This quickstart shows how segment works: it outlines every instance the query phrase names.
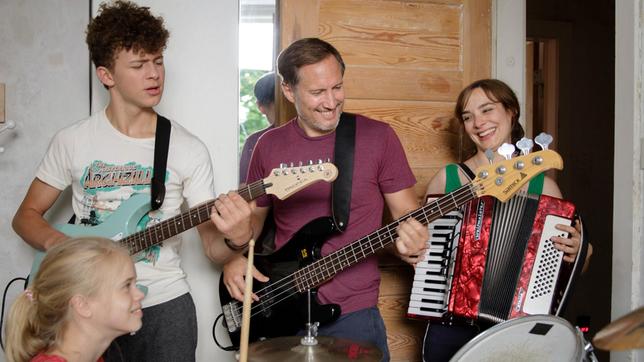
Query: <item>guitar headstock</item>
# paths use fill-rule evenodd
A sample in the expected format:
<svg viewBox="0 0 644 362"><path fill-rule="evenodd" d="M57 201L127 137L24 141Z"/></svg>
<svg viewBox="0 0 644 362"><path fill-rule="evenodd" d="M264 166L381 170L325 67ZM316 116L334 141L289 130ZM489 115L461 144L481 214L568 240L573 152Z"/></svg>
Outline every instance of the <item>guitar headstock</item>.
<svg viewBox="0 0 644 362"><path fill-rule="evenodd" d="M312 184L320 181L331 182L337 178L338 174L338 168L332 163L322 163L298 166L290 167L282 167L273 169L268 177L263 180L266 187L266 193L274 195L281 200L285 199L300 190Z"/></svg>
<svg viewBox="0 0 644 362"><path fill-rule="evenodd" d="M563 161L560 155L554 151L546 149L541 151L536 152L506 160L478 168L475 173L476 177L472 182L474 186L473 190L479 197L487 195L492 196L503 202L507 201L511 197L524 185L535 176L542 172L552 169L563 169Z"/></svg>

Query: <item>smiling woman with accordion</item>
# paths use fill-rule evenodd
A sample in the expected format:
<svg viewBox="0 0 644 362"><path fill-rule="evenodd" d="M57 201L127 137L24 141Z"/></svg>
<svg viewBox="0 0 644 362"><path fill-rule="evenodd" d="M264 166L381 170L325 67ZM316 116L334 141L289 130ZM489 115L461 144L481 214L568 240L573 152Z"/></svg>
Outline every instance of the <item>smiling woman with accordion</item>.
<svg viewBox="0 0 644 362"><path fill-rule="evenodd" d="M429 283L415 296L412 290L409 315L431 319L424 338L423 361L447 361L465 344L490 325L527 314L560 314L574 277L588 261L593 249L584 241L581 222L572 204L563 200L557 183L542 174L532 180L527 188L505 204L481 199L474 200L459 214L446 218L446 224L430 225L430 251L423 262L440 264L439 272L433 273L430 264L424 273ZM505 83L490 78L473 82L460 93L455 108L455 115L476 147L476 152L463 163L449 165L439 171L428 184L427 196L449 193L474 177L473 170L503 158L495 151L510 146L503 143L518 143L523 152L529 152L532 141L523 138L524 132L519 122L520 108L516 95ZM528 245L534 225L551 229L550 243L544 243L550 251L539 250L540 255L562 255L558 261L536 261L537 248ZM451 217L450 229L452 244L440 246L444 240L431 240L444 234ZM525 269L531 269L555 275L545 275L533 280L525 276ZM479 250L482 232L489 240L484 251ZM546 298L548 294L552 299L545 308L536 301ZM544 214L551 214L554 209L560 216L546 220ZM547 136L545 141L537 139L537 143L549 143L551 137ZM415 286L419 283L419 270L417 266ZM478 282L474 288L472 280L478 276ZM549 277L553 285L544 287ZM445 286L437 284L431 274ZM437 252L434 243L443 249ZM534 263L526 267L528 260ZM561 281L564 275L569 281ZM444 304L437 307L434 302ZM421 303L430 301L429 306Z"/></svg>

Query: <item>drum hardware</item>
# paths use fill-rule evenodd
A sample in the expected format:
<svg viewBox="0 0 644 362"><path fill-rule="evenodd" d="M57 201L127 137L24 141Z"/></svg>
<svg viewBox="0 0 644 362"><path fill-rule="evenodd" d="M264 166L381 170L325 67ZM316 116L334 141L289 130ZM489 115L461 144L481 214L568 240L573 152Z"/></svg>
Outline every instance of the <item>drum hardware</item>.
<svg viewBox="0 0 644 362"><path fill-rule="evenodd" d="M532 315L509 320L496 325L475 337L457 352L449 362L500 361L534 361L597 362L592 345L585 340L582 332L560 317L549 315Z"/></svg>
<svg viewBox="0 0 644 362"><path fill-rule="evenodd" d="M306 334L302 337L297 336L281 337L263 340L250 344L248 351L248 361L259 362L277 361L281 362L300 361L314 362L339 361L380 361L383 356L382 352L372 344L324 336L317 337L319 322L311 322L311 292L310 288L307 292L307 313Z"/></svg>
<svg viewBox="0 0 644 362"><path fill-rule="evenodd" d="M296 336L280 337L256 342L251 344L249 348L249 361L257 362L280 361L278 362L303 361L313 362L360 361L380 361L383 355L379 349L370 344L324 336L316 337L317 344L313 345L306 345L302 344L303 338Z"/></svg>
<svg viewBox="0 0 644 362"><path fill-rule="evenodd" d="M600 330L592 340L596 348L603 350L619 351L624 350L644 348L644 307L641 307L629 313L612 322Z"/></svg>

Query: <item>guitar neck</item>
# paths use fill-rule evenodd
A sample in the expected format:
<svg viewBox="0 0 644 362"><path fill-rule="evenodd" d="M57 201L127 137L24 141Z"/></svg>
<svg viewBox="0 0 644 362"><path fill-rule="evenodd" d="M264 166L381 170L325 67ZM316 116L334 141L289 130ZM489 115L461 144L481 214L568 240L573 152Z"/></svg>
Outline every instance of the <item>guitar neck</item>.
<svg viewBox="0 0 644 362"><path fill-rule="evenodd" d="M472 185L468 184L438 199L428 203L424 206L369 234L295 272L294 277L296 287L299 292L304 292L309 289L316 287L330 279L338 273L360 262L392 244L398 236L396 228L405 220L411 217L425 225L454 210L477 196Z"/></svg>
<svg viewBox="0 0 644 362"><path fill-rule="evenodd" d="M210 201L194 207L182 213L165 220L144 230L130 235L120 240L119 243L124 247L128 249L131 255L133 255L152 246L160 244L161 242L192 228L205 222L210 219L212 209L216 200L210 200ZM263 178L242 188L237 191L246 201L250 201L266 194L266 189L272 184L265 184Z"/></svg>

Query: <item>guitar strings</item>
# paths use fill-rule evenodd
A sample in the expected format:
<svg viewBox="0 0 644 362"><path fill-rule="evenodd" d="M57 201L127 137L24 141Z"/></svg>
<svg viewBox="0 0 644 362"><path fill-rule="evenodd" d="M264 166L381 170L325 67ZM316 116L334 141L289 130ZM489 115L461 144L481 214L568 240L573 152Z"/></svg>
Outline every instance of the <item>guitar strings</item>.
<svg viewBox="0 0 644 362"><path fill-rule="evenodd" d="M251 308L251 317L252 317L262 312L261 308L265 305L269 308L274 305L283 301L298 293L297 286L288 286L295 282L292 278L297 274L303 272L305 278L307 273L312 274L317 265L326 259L333 259L341 252L356 244L360 243L374 235L378 235L382 231L386 229L390 235L397 235L395 228L403 221L410 217L418 219L422 216L423 224L430 222L441 216L435 213L432 215L426 215L427 209L434 205L438 208L439 214L444 214L454 209L477 196L477 192L485 191L487 186L498 187L492 177L481 180L476 180L467 184L452 192L428 204L405 215L386 226L344 247L309 265L292 273L286 277L257 291L256 294L262 298L273 293L273 290L265 291L270 288L276 290L283 288L287 288L279 293L275 296L271 296L259 302ZM239 312L241 302L235 300L229 304ZM273 299L288 292L288 294L277 301L272 302ZM440 203L446 203L446 212L440 207ZM390 240L382 245L383 247L392 242ZM452 203L447 201L448 197L452 199ZM449 209L453 203L455 204L453 208ZM394 228L394 233L388 230ZM264 295L259 295L264 291Z"/></svg>
<svg viewBox="0 0 644 362"><path fill-rule="evenodd" d="M485 185L488 181L479 181L465 185L455 191L405 215L388 225L344 247L309 265L292 273L286 277L255 292L262 300L251 308L251 318L252 317L262 312L264 306L270 307L287 299L298 292L296 283L293 277L299 274L305 279L311 279L310 275L314 273L316 268L319 268L322 263L327 264L335 258L358 245L363 249L365 240L371 247L373 255L374 250L370 239L376 235L376 240L380 241L382 235L386 233L391 239L397 235L395 228L403 221L410 217L419 218L425 216L421 220L425 221L424 224L432 221L427 218L426 211L431 208L437 207L439 214L443 213L440 203L444 203L444 206L450 206L455 203L455 208L473 198L476 197L476 189L485 189ZM241 302L235 300L231 306L239 312ZM378 250L388 245L392 240L388 240ZM363 251L363 258L368 257ZM435 219L440 216L435 214ZM334 274L338 272L334 268ZM277 300L274 299L280 297L282 298ZM431 211L435 213L435 209Z"/></svg>
<svg viewBox="0 0 644 362"><path fill-rule="evenodd" d="M129 250L131 255L135 254L171 237L189 229L204 222L209 218L216 199L208 201L185 212L178 214L160 222L150 227L130 235L120 240L119 244L125 247ZM248 201L263 195L265 187L263 178L238 190L239 194ZM197 219L197 223L192 222ZM171 230L174 225L174 231ZM164 231L167 231L168 237Z"/></svg>

